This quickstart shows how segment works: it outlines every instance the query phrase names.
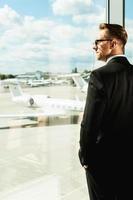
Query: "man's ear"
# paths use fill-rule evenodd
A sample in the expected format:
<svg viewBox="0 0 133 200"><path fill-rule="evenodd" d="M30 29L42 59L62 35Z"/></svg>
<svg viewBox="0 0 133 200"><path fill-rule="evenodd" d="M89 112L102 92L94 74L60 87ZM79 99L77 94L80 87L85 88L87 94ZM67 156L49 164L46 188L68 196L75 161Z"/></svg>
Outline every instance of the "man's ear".
<svg viewBox="0 0 133 200"><path fill-rule="evenodd" d="M114 48L115 48L116 44L117 44L116 40L112 40L111 43L111 47Z"/></svg>

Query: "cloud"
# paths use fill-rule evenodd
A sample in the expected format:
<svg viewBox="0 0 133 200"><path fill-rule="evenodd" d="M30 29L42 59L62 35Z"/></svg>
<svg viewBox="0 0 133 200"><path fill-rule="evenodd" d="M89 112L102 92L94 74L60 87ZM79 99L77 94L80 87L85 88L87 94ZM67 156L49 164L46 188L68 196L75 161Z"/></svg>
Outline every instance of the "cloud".
<svg viewBox="0 0 133 200"><path fill-rule="evenodd" d="M35 67L36 65L36 71L40 66L40 65L44 66L48 61L48 54L50 47L50 41L49 43L50 38L49 36L53 26L55 26L55 23L53 21L41 19L42 20L35 19L34 17L26 16L21 16L14 11L14 10L7 6L5 6L0 10L2 10L1 15L3 20L0 21L3 27L0 31L0 36L1 34L0 41L1 44L0 49L0 69L4 72L8 65L8 71L12 71L12 68L15 68L17 73L24 71L32 71L33 64L33 62ZM5 21L6 23L3 22Z"/></svg>
<svg viewBox="0 0 133 200"><path fill-rule="evenodd" d="M73 17L73 21L77 24L83 24L81 25L86 24L84 25L88 24L92 26L94 26L94 24L97 24L101 22L105 22L107 20L104 20L105 16L105 12L104 9L97 15L94 13L92 13L88 15L89 14L75 15Z"/></svg>
<svg viewBox="0 0 133 200"><path fill-rule="evenodd" d="M94 54L92 48L92 44L96 36L98 25L101 21L104 21L105 15L105 9L99 5L94 5L92 1L88 0L54 0L52 5L54 13L56 16L48 18L36 18L33 16L27 16L21 15L7 5L0 9L0 73L22 73L34 71L39 70L45 71L60 72L70 72L73 68L78 67L78 69L92 68L95 64ZM131 48L133 41L133 21L128 19L127 23L130 28L128 28L129 34L130 35L129 42L128 55L132 56ZM62 20L56 19L57 15L60 17L60 15L66 16L70 19L59 18ZM89 14L87 10L87 9L89 9Z"/></svg>
<svg viewBox="0 0 133 200"><path fill-rule="evenodd" d="M20 15L12 9L7 5L3 5L5 6L2 8L0 8L0 26L4 26L5 27L17 24L18 23L20 23L21 19Z"/></svg>
<svg viewBox="0 0 133 200"><path fill-rule="evenodd" d="M79 63L88 57L87 44L88 46L88 36L85 31L87 29L83 29L79 26L75 26L70 24L64 24L60 22L56 22L55 20L43 19L37 19L32 16L23 16L18 14L18 13L8 6L4 6L1 10L1 15L3 19L1 23L3 28L0 31L1 38L0 36L0 70L4 72L8 71L11 72L21 73L29 71L37 70L48 71L58 71L62 70L65 71L69 71L78 63Z"/></svg>
<svg viewBox="0 0 133 200"><path fill-rule="evenodd" d="M60 16L72 16L74 23L81 24L95 24L102 22L100 21L105 21L105 8L103 8L103 6L96 4L95 4L93 0L59 0L55 0L52 5L53 11L55 15Z"/></svg>
<svg viewBox="0 0 133 200"><path fill-rule="evenodd" d="M91 1L92 0L66 0L68 1L64 0L55 0L52 5L53 10L54 14L59 15L70 15L82 13L87 12L89 5L90 7Z"/></svg>

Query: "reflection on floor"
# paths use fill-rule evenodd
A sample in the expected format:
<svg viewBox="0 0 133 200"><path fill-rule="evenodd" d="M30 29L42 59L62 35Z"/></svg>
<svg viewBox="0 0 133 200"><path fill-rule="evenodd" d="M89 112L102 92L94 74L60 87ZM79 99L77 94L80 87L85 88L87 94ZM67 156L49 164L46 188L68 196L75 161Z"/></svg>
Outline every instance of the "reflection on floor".
<svg viewBox="0 0 133 200"><path fill-rule="evenodd" d="M6 129L0 130L0 200L74 200L72 199L81 200L89 200L84 171L80 165L77 154L79 146L78 147L79 133L79 124L73 124L71 125L52 126L38 127L32 127L12 129Z"/></svg>

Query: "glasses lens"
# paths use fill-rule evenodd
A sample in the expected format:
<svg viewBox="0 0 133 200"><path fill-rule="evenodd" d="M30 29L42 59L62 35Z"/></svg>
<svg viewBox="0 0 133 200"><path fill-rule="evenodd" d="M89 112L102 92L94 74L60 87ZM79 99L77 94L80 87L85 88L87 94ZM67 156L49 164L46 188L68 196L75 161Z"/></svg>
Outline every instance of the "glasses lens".
<svg viewBox="0 0 133 200"><path fill-rule="evenodd" d="M100 42L105 41L112 41L112 39L100 39L98 40L99 39L95 40L95 45L97 46Z"/></svg>
<svg viewBox="0 0 133 200"><path fill-rule="evenodd" d="M95 42L94 42L97 47L98 42L96 39Z"/></svg>
<svg viewBox="0 0 133 200"><path fill-rule="evenodd" d="M101 40L103 39L99 40L101 39L97 40L99 39L95 40L95 44L96 46L101 42L106 40Z"/></svg>

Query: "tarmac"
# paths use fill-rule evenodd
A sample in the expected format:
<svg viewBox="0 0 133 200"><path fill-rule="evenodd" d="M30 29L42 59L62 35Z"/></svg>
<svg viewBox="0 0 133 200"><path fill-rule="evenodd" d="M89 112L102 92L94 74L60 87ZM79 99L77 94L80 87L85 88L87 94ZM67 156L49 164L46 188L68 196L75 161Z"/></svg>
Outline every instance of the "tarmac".
<svg viewBox="0 0 133 200"><path fill-rule="evenodd" d="M40 112L40 109L32 109L26 106L17 104L12 101L9 91L3 91L0 96L0 108L1 112L0 116L0 200L74 200L72 199L81 200L89 200L88 192L86 182L85 173L79 162L78 155L79 144L80 124L83 113L74 113L64 116L51 117L39 116L35 118L13 117L4 118L2 115L25 114L31 112L36 113ZM34 94L40 94L44 93L53 97L73 99L78 96L80 100L85 99L85 94L82 94L77 88L69 86L54 86L52 87L24 88L24 92Z"/></svg>

